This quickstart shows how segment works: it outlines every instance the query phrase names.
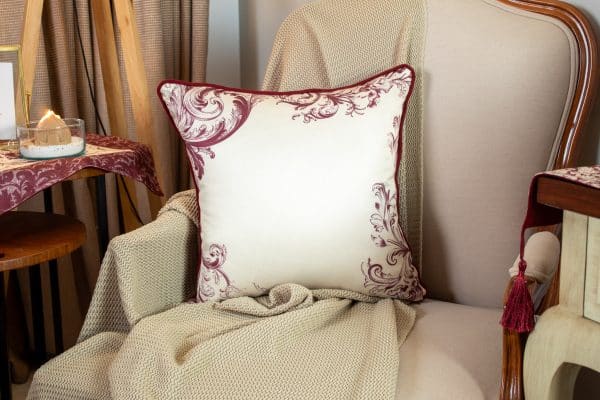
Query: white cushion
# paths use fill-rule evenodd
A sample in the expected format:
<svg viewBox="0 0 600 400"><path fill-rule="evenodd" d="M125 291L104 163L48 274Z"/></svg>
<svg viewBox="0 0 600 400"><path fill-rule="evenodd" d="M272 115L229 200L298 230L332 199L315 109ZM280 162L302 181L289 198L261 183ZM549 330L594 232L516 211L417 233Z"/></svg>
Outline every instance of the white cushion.
<svg viewBox="0 0 600 400"><path fill-rule="evenodd" d="M398 221L397 172L399 161L399 138L408 97L411 93L414 74L409 66L398 66L356 84L344 88L281 93L245 91L211 85L165 81L159 88L159 93L186 145L199 195L201 250L197 297L199 301L217 300L244 295L258 296L278 284L292 282L311 288L339 288L385 297L419 300L425 295L412 260L410 250Z"/></svg>

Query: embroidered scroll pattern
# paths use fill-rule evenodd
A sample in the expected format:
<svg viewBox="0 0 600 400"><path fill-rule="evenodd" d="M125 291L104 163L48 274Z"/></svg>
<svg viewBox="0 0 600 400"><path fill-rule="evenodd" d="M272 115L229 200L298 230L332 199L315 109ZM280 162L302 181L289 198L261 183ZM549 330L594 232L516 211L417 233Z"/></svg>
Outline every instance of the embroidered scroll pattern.
<svg viewBox="0 0 600 400"><path fill-rule="evenodd" d="M202 256L202 260L198 282L197 292L198 300L203 302L213 300L217 300L230 297L239 290L234 285L232 281L223 270L223 266L226 262L227 254L226 246L221 244L211 244L208 248L208 254Z"/></svg>
<svg viewBox="0 0 600 400"><path fill-rule="evenodd" d="M406 97L409 91L412 77L410 71L404 69L392 71L369 81L361 85L329 92L321 91L316 91L287 95L282 95L278 103L285 103L293 106L297 113L292 116L293 119L301 118L305 124L317 120L329 118L335 115L342 109L347 116L362 115L367 109L375 107L383 94L390 92L393 88L398 88L400 97Z"/></svg>

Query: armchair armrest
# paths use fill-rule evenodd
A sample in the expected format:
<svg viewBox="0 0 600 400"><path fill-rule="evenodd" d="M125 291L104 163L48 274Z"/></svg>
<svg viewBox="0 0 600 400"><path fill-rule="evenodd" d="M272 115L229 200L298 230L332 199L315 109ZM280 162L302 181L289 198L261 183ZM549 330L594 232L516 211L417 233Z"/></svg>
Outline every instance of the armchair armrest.
<svg viewBox="0 0 600 400"><path fill-rule="evenodd" d="M524 257L528 264L526 275L528 286L535 303L540 303L551 280L557 269L560 255L560 243L556 235L547 231L535 233L530 237L525 248ZM523 355L527 337L526 333L519 333L503 329L502 371L500 400L520 400L524 399L523 384ZM514 282L515 277L518 272L518 257L509 271L511 279L505 292L505 302Z"/></svg>
<svg viewBox="0 0 600 400"><path fill-rule="evenodd" d="M105 331L128 332L134 324L142 318L165 310L190 299L194 296L197 261L197 217L197 209L194 192L188 191L173 196L160 212L156 220L136 230L114 238L110 243L103 261L94 293L78 342Z"/></svg>

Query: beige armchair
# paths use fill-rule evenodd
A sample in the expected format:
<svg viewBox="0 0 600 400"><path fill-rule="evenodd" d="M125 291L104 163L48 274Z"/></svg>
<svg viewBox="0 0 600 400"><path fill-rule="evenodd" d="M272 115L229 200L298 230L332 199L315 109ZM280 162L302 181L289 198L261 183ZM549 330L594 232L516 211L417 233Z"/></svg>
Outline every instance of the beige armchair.
<svg viewBox="0 0 600 400"><path fill-rule="evenodd" d="M596 44L587 21L575 7L553 0L427 0L425 11L425 33L421 74L423 87L422 151L408 148L409 157L419 157L417 186L406 189L416 207L407 211L408 233L415 246L422 278L428 291L428 299L417 305L417 324L400 350L402 361L398 377L397 399L496 399L522 399L522 348L525 336L503 331L499 324L509 269L518 250L520 225L525 212L528 184L533 174L544 169L574 165L595 88ZM126 332L139 320L189 299L193 294L197 242L193 191L178 194L163 210L155 222L111 241L80 341L104 331ZM303 86L337 86L362 78L401 62L403 52L394 45L407 28L394 23L394 15L405 1L339 0L334 11L326 0L318 10L299 9L284 22L277 37L264 85L265 89L297 89ZM34 380L52 382L55 391L74 382L52 378L67 369L76 373L75 358L88 359L96 354L79 354L75 345L70 363L51 362L38 371ZM81 375L77 389L103 390L97 378ZM160 243L170 250L146 259L144 254ZM98 358L97 373L101 375L109 360ZM379 41L374 44L364 32L379 31ZM367 4L371 6L368 13L356 12ZM349 34L343 37L331 33L344 30ZM336 18L322 18L333 11Z"/></svg>
<svg viewBox="0 0 600 400"><path fill-rule="evenodd" d="M497 398L522 398L522 348L526 335L500 331L498 325L506 283L506 266L510 266L518 246L520 226L525 213L529 180L537 171L575 165L583 130L597 82L596 42L587 19L573 6L554 0L427 0L425 10L426 28L421 75L424 79L422 138L416 140L406 131L404 157L415 157L414 144L422 145L420 187L405 189L403 195L409 204L406 226L412 247L417 248L420 270L430 300L418 305L419 320L401 351L410 361L399 375L398 398ZM422 41L412 24L400 24L406 14L401 5L418 7L424 2L370 2L350 0L328 8L327 1L305 7L290 15L280 28L265 79L263 89L280 90L343 85L410 58L413 48L399 48L405 35L417 42ZM556 300L556 282L542 305L542 309ZM423 197L415 199L410 191L420 189Z"/></svg>

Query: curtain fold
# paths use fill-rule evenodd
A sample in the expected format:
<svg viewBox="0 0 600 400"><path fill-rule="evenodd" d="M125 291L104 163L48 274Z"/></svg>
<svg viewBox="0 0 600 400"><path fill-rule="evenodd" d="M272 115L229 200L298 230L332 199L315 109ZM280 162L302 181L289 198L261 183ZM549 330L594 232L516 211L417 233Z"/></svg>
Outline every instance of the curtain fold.
<svg viewBox="0 0 600 400"><path fill-rule="evenodd" d="M103 133L102 126L111 135L102 80L114 78L102 76L89 0L45 0L31 109L31 120L39 119L49 107L64 117L78 117L84 119L88 132ZM187 160L178 136L172 129L154 93L159 80L169 78L200 81L204 79L208 36L208 0L133 0L150 93L157 147L153 152L160 152L165 163L157 167L163 191L167 197L178 191L190 188ZM85 223L88 237L85 245L71 256L59 260L59 269L65 346L70 347L75 342L89 303L100 265L96 228L94 180L89 179L62 183L53 187L55 212L73 216ZM25 0L1 0L0 5L0 44L19 44ZM119 227L116 177L107 174L106 179L110 238L122 232ZM132 114L130 97L123 65L123 56L117 31L116 35L128 126L128 137L135 140L135 126ZM136 207L144 222L150 222L151 216L147 191L143 185L136 183ZM15 304L14 295L9 314L28 314L28 293L26 273L19 273L24 304ZM43 206L42 198L39 194L18 209L42 211ZM52 352L51 310L47 306L45 312L47 344ZM47 272L43 266L44 299L49 300ZM18 325L24 325L22 320L12 324L13 335L18 333ZM91 92L93 92L97 106L96 114Z"/></svg>

